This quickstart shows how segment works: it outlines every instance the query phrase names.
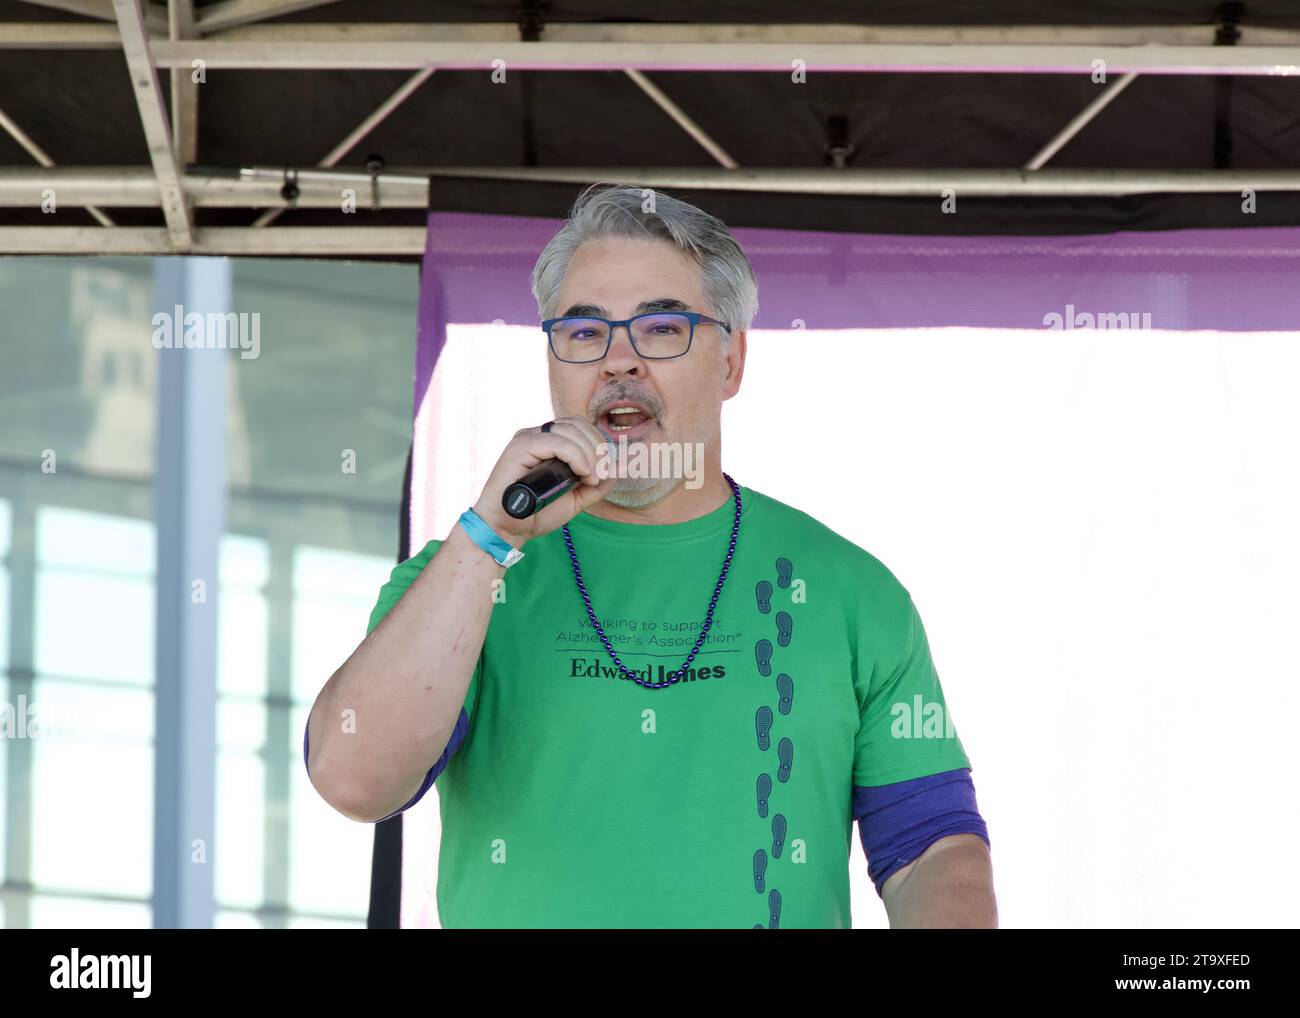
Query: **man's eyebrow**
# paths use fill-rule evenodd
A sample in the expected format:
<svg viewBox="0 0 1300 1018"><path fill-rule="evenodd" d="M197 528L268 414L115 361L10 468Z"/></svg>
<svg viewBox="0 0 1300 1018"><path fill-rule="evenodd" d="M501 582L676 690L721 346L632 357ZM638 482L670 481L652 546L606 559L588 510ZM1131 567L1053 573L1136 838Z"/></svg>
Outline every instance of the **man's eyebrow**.
<svg viewBox="0 0 1300 1018"><path fill-rule="evenodd" d="M637 306L635 314L651 312L682 311L692 310L688 304L678 299L664 297L641 302ZM561 317L583 316L610 317L608 311L602 306L594 304L586 304L579 303L570 306Z"/></svg>

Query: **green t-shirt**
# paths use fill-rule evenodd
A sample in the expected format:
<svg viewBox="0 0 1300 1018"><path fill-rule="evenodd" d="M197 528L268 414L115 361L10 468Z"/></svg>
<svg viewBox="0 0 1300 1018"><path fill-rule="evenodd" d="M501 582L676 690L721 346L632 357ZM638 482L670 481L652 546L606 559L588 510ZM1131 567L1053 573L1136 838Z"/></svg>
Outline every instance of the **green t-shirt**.
<svg viewBox="0 0 1300 1018"><path fill-rule="evenodd" d="M528 542L523 559L505 573L464 707L469 730L436 779L443 823L436 899L444 927L835 928L851 926L848 871L854 786L877 786L970 766L948 714L922 622L906 589L878 559L799 510L742 486L743 513L734 557L706 640L682 682L650 690L622 676L590 624L561 530ZM699 635L728 546L736 505L732 499L708 515L672 525L627 525L580 514L569 528L595 615L627 668L656 682L681 666ZM370 618L373 630L439 549L435 539L393 571Z"/></svg>

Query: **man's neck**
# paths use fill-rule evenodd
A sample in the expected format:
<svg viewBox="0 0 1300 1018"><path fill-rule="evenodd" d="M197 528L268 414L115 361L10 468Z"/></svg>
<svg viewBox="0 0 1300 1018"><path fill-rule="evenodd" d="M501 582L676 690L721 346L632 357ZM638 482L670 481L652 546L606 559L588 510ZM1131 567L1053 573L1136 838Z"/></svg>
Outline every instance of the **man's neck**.
<svg viewBox="0 0 1300 1018"><path fill-rule="evenodd" d="M662 525L684 522L711 513L733 498L733 494L720 470L706 472L707 482L697 488L691 489L683 482L656 503L643 507L624 507L603 499L585 510L588 515L612 521L636 524Z"/></svg>

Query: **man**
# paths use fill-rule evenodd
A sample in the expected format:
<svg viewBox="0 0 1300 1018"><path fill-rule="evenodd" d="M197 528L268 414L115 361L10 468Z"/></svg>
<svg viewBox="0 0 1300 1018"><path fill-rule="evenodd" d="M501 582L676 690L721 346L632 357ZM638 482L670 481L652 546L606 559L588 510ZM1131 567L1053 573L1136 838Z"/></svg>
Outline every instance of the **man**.
<svg viewBox="0 0 1300 1018"><path fill-rule="evenodd" d="M654 191L596 184L579 196L568 221L541 253L532 280L549 347L549 382L556 421L518 431L501 455L477 501L450 532L395 568L372 614L368 636L322 689L309 718L303 753L313 784L329 804L355 820L372 823L409 809L438 779L443 829L437 904L446 927L848 927L848 858L854 819L892 926L996 926L987 830L977 808L967 757L950 724L922 622L906 589L878 559L805 514L729 478L721 468L721 405L740 389L758 289L750 263L724 224L697 208ZM567 464L581 482L523 521L502 511L504 489L538 464L554 457ZM702 452L702 484L683 476L622 476L607 452L612 438L624 465L639 451Z"/></svg>

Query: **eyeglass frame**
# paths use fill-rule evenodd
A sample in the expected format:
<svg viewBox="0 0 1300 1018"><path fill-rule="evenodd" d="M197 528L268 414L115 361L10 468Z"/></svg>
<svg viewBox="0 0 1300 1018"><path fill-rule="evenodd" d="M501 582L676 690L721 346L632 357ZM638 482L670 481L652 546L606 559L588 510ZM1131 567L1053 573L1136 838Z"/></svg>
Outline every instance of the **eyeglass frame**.
<svg viewBox="0 0 1300 1018"><path fill-rule="evenodd" d="M545 320L540 324L548 339L548 348L560 363L575 364L598 363L607 357L616 330L620 325L626 328L632 347L639 357L658 360L674 359L689 354L697 324L711 324L719 326L730 335L732 331L729 325L702 313L691 311L670 311L661 310L644 312L628 319L616 321L593 315L567 315ZM689 319L691 327L686 348L681 353L665 357L646 356L638 349L631 327L632 322L642 317L676 315ZM569 318L604 322L609 328L605 351L598 357L581 361L567 360L559 356L554 347L552 329L555 323Z"/></svg>

